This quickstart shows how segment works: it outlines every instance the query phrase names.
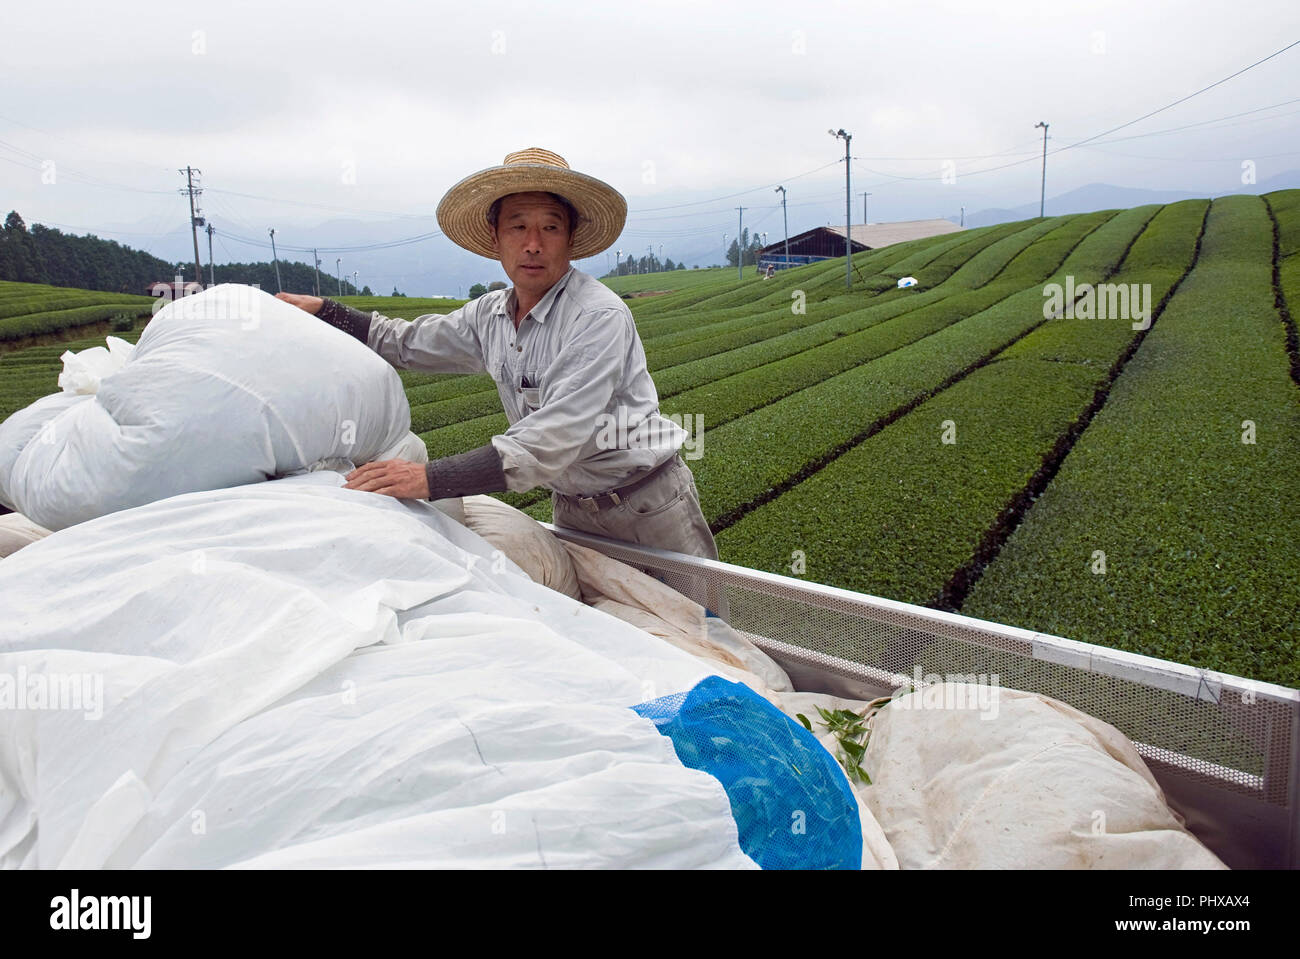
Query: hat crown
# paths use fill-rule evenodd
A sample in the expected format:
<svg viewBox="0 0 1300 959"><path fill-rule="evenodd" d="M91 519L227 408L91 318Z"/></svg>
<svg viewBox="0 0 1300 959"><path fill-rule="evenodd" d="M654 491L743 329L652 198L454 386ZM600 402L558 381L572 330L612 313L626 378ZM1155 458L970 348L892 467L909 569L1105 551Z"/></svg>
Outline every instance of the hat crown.
<svg viewBox="0 0 1300 959"><path fill-rule="evenodd" d="M502 165L515 165L519 164L552 166L564 169L570 169L569 165L563 157L551 151L537 147L533 147L507 154Z"/></svg>

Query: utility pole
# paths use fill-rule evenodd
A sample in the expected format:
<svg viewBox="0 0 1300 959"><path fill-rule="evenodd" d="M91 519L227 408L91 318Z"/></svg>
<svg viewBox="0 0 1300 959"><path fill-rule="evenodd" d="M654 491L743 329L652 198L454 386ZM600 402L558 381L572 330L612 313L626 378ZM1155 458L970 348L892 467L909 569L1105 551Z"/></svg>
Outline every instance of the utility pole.
<svg viewBox="0 0 1300 959"><path fill-rule="evenodd" d="M964 229L964 206L961 206L961 211L960 226Z"/></svg>
<svg viewBox="0 0 1300 959"><path fill-rule="evenodd" d="M864 202L864 225L869 224L867 198L873 194L869 192L865 192L861 194Z"/></svg>
<svg viewBox="0 0 1300 959"><path fill-rule="evenodd" d="M274 237L275 233L274 228L270 228L269 232L273 249L273 259L275 266L275 271L277 283L277 292L281 292L282 288L278 263L278 256L276 253Z"/></svg>
<svg viewBox="0 0 1300 959"><path fill-rule="evenodd" d="M743 258L744 254L743 241L744 234L743 227L743 207L737 207L739 214L739 223L737 240L738 252L738 278L743 279Z"/></svg>
<svg viewBox="0 0 1300 959"><path fill-rule="evenodd" d="M319 267L322 262L319 257L316 248L313 248L313 255L315 267L315 280L314 295L320 297L320 290Z"/></svg>
<svg viewBox="0 0 1300 959"><path fill-rule="evenodd" d="M649 265L648 272L657 272L656 265L654 258L654 254L653 243L648 244L648 251Z"/></svg>
<svg viewBox="0 0 1300 959"><path fill-rule="evenodd" d="M786 188L783 186L778 186L774 192L780 192L782 196L783 219L785 240L785 267L789 268L790 265L789 260L788 223L786 201Z"/></svg>
<svg viewBox="0 0 1300 959"><path fill-rule="evenodd" d="M1045 171L1048 130L1049 124L1041 121L1035 124L1035 128L1041 127L1044 131L1043 138L1042 181L1040 196L1040 219L1044 217L1045 199Z"/></svg>
<svg viewBox="0 0 1300 959"><path fill-rule="evenodd" d="M339 272L339 266L341 262L341 258L336 258L336 279L338 279L338 295L342 297L341 276Z"/></svg>
<svg viewBox="0 0 1300 959"><path fill-rule="evenodd" d="M723 240L723 259L724 264L727 252L727 241L730 234L724 233Z"/></svg>
<svg viewBox="0 0 1300 959"><path fill-rule="evenodd" d="M197 240L197 228L204 225L204 221L200 211L196 209L195 198L202 192L201 188L194 185L193 178L195 174L201 175L201 171L188 166L183 170L177 171L187 174L187 187L179 191L188 195L191 215L191 223L196 273L196 282L201 283L201 269L199 251Z"/></svg>
<svg viewBox="0 0 1300 959"><path fill-rule="evenodd" d="M846 289L852 290L851 277L851 205L850 146L852 135L841 129L837 130L829 130L830 135L838 139L845 139L846 187L846 232L845 236L846 258Z"/></svg>
<svg viewBox="0 0 1300 959"><path fill-rule="evenodd" d="M354 282L353 286L354 288L354 295L359 295L358 275L358 271L353 271Z"/></svg>
<svg viewBox="0 0 1300 959"><path fill-rule="evenodd" d="M209 222L206 227L206 232L208 237L209 249L210 286L215 285L215 281L213 261L213 254L212 237L214 232L214 228Z"/></svg>

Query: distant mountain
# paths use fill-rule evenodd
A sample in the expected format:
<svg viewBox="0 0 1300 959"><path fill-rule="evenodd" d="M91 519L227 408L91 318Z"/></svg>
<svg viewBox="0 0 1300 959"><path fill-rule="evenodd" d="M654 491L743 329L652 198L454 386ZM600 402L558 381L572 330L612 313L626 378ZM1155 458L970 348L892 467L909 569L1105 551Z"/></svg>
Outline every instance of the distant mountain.
<svg viewBox="0 0 1300 959"><path fill-rule="evenodd" d="M1300 188L1300 169L1278 174L1254 185L1243 185L1241 189L1232 191L1216 190L1197 192L1181 190L1154 190L1124 187L1107 184L1090 184L1047 199L1044 213L1049 216L1076 213L1086 213L1109 209L1122 209L1154 203L1165 204L1198 197L1219 196L1229 193L1263 194L1278 190ZM978 211L965 217L966 228L972 228L1022 220L1038 216L1040 204L1030 203L1012 208L991 208Z"/></svg>

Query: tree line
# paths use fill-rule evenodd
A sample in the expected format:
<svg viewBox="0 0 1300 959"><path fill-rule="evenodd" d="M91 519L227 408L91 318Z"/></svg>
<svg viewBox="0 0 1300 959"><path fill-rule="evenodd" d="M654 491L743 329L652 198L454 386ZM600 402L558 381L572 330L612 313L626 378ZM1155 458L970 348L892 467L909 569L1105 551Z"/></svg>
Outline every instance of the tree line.
<svg viewBox="0 0 1300 959"><path fill-rule="evenodd" d="M634 275L686 269L685 263L675 263L671 258L661 261L656 257L648 254L637 258L630 256L620 258L617 267L606 273L606 277ZM740 243L733 239L727 254L728 265L736 266L742 244L744 248L743 265L748 266L757 264L759 250L763 249L759 235L750 233L749 228L744 228Z"/></svg>
<svg viewBox="0 0 1300 959"><path fill-rule="evenodd" d="M194 263L172 263L142 251L91 235L77 236L38 224L27 225L16 211L10 211L0 232L0 280L26 282L118 293L147 294L149 283L173 281L178 274L184 281L194 281ZM217 283L255 284L267 292L277 292L275 265L271 262L257 263L232 263L216 265L213 271ZM317 273L309 263L280 261L280 288L288 292L315 293ZM359 294L352 282L322 272L319 277L321 295L352 295ZM205 266L198 280L206 286L209 282L209 269ZM368 286L362 287L360 295L373 295Z"/></svg>
<svg viewBox="0 0 1300 959"><path fill-rule="evenodd" d="M643 274L686 269L684 262L675 264L671 258L661 261L656 257L649 255L642 256L638 259L630 256L620 258L617 267L604 275L608 277Z"/></svg>
<svg viewBox="0 0 1300 959"><path fill-rule="evenodd" d="M0 232L0 280L27 282L119 293L145 294L147 283L157 280L170 280L175 272L175 265L147 253L89 235L78 237L36 223L29 229L16 211L10 211Z"/></svg>
<svg viewBox="0 0 1300 959"><path fill-rule="evenodd" d="M744 227L740 242L733 240L727 253L728 265L736 266L741 246L744 246L744 255L743 266L756 265L758 257L758 251L764 247L758 234L751 236L749 229Z"/></svg>
<svg viewBox="0 0 1300 959"><path fill-rule="evenodd" d="M469 299L473 300L489 292L505 289L507 285L501 281L494 281L485 286L481 283L477 283L471 286L469 290Z"/></svg>
<svg viewBox="0 0 1300 959"><path fill-rule="evenodd" d="M238 283L258 286L262 290L273 293L277 291L276 266L271 262L217 264L214 269L216 283ZM293 261L279 261L280 288L285 292L315 294L317 273L311 264ZM358 290L346 276L341 279L322 270L319 274L319 295L326 297L357 295L369 296L375 295L367 284ZM202 281L206 287L209 283L209 269L204 265ZM192 278L194 264L190 264L190 269L186 277ZM393 295L401 295L395 289Z"/></svg>

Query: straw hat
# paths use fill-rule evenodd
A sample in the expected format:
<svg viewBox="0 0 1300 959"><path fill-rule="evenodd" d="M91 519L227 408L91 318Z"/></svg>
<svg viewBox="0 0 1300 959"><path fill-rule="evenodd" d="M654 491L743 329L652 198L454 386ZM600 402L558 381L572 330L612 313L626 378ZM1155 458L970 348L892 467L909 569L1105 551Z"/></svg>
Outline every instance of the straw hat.
<svg viewBox="0 0 1300 959"><path fill-rule="evenodd" d="M444 234L461 247L491 259L500 259L493 247L492 229L487 219L488 210L494 201L509 194L538 191L555 193L566 198L578 210L580 219L573 237L572 259L580 259L603 251L615 242L625 224L627 208L624 196L603 181L570 169L566 161L554 152L534 147L508 154L501 165L482 170L463 179L448 191L437 207L437 220Z"/></svg>

